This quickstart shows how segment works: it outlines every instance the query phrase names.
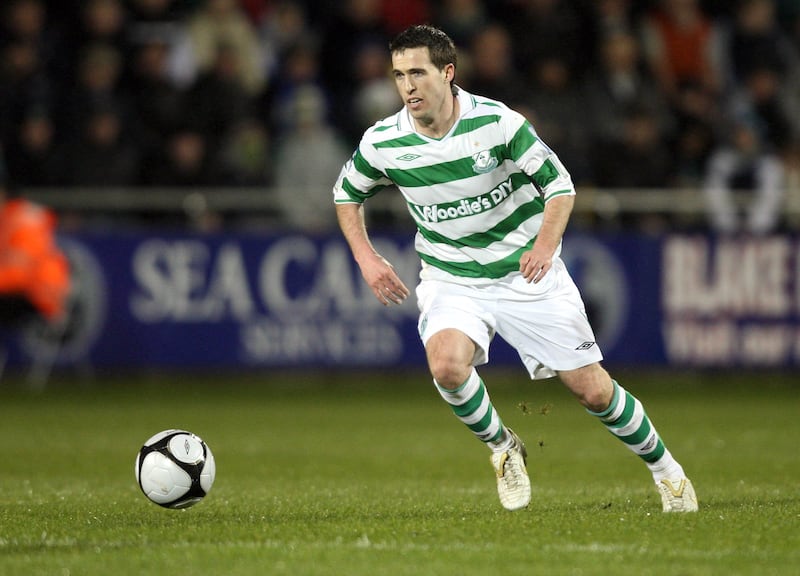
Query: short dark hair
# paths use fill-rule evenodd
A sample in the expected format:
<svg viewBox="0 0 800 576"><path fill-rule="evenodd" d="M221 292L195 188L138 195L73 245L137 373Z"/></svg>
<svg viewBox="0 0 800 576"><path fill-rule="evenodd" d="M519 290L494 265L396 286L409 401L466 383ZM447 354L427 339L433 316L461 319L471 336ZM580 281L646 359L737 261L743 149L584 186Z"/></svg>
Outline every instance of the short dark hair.
<svg viewBox="0 0 800 576"><path fill-rule="evenodd" d="M428 47L431 63L440 70L449 64L457 65L457 52L453 41L445 32L431 25L416 25L408 28L398 34L389 44L389 49L392 54L414 48Z"/></svg>

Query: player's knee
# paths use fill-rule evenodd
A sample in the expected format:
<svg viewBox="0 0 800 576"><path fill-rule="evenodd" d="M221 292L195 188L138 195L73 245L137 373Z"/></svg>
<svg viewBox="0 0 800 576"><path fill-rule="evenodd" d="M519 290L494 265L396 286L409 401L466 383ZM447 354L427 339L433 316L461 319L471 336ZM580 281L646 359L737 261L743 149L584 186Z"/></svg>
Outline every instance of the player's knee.
<svg viewBox="0 0 800 576"><path fill-rule="evenodd" d="M611 402L612 395L603 387L595 385L583 391L578 398L582 405L592 412L603 412L608 408Z"/></svg>
<svg viewBox="0 0 800 576"><path fill-rule="evenodd" d="M471 340L458 331L452 330L445 330L434 335L427 343L426 350L429 368L433 377L440 386L447 389L455 389L464 383L469 377L472 371L472 362L475 352L475 347Z"/></svg>
<svg viewBox="0 0 800 576"><path fill-rule="evenodd" d="M470 374L472 367L458 361L455 357L447 355L437 355L429 357L429 368L432 375L439 386L448 389L454 389L458 387L466 381Z"/></svg>
<svg viewBox="0 0 800 576"><path fill-rule="evenodd" d="M428 362L430 371L437 384L446 389L455 389L462 385L469 377L472 371L472 366L459 355L445 348L439 348L428 355Z"/></svg>
<svg viewBox="0 0 800 576"><path fill-rule="evenodd" d="M581 404L592 412L601 412L607 409L613 399L613 383L608 373L597 363L577 370L560 373L561 379L573 393Z"/></svg>

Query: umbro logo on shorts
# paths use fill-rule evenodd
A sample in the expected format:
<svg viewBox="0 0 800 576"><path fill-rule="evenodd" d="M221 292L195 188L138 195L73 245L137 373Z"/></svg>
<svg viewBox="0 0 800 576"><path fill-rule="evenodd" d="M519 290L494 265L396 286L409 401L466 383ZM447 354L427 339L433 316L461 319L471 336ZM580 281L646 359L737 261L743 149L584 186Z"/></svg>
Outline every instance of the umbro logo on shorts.
<svg viewBox="0 0 800 576"><path fill-rule="evenodd" d="M590 348L595 345L595 341L587 341L578 346L575 350L586 350Z"/></svg>

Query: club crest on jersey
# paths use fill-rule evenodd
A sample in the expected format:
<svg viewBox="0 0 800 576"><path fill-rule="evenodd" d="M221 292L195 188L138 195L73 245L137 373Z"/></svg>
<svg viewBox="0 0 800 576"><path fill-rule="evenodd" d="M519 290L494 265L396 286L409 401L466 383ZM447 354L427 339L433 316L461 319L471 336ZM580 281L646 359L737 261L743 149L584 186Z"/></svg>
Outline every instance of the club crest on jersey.
<svg viewBox="0 0 800 576"><path fill-rule="evenodd" d="M484 150L472 156L474 163L472 167L475 172L479 174L487 173L496 168L498 164L498 160L492 156L490 150Z"/></svg>

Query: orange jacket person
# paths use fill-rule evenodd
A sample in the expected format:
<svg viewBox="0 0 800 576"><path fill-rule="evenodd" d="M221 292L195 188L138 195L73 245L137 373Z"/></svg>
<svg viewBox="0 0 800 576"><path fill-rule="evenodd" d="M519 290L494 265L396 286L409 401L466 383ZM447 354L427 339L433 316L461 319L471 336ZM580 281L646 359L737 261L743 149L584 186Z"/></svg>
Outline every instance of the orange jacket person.
<svg viewBox="0 0 800 576"><path fill-rule="evenodd" d="M13 198L3 201L3 191L0 185L0 263L0 298L22 299L47 320L56 321L63 315L70 284L70 273L67 260L55 241L56 216L52 211L22 198Z"/></svg>

